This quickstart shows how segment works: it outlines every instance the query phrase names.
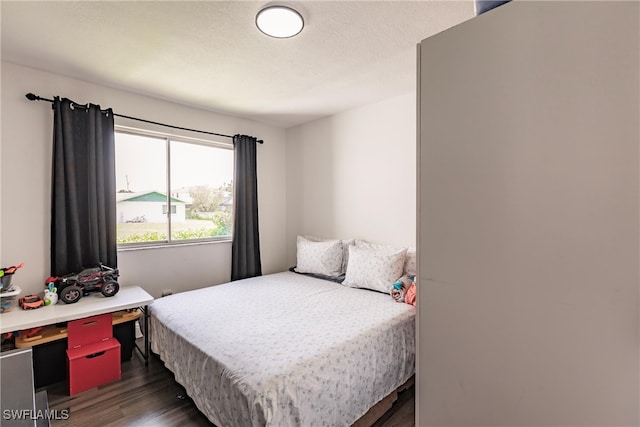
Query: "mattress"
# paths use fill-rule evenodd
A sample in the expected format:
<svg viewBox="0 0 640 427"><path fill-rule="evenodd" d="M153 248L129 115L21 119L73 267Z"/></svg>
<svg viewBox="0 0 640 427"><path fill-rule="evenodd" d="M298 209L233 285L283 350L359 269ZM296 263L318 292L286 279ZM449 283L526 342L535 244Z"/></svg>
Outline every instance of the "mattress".
<svg viewBox="0 0 640 427"><path fill-rule="evenodd" d="M150 307L150 326L152 350L157 353L200 410L217 426L349 426L413 375L415 363L415 307L395 302L389 295L368 290L349 288L339 284L290 272L283 272L177 294L156 300Z"/></svg>

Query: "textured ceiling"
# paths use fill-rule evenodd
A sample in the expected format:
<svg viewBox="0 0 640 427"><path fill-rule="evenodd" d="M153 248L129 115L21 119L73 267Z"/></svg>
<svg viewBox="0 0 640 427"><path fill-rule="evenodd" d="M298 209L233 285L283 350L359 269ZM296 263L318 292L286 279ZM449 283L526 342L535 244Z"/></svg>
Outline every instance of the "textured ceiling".
<svg viewBox="0 0 640 427"><path fill-rule="evenodd" d="M420 40L473 17L473 1L314 1L280 2L297 8L305 18L305 28L299 36L289 39L276 39L265 36L254 26L255 15L267 2L239 1L125 1L78 2L60 1L30 2L2 0L1 5L2 60L202 108L241 116L282 127L288 127L351 108L411 91L415 86L415 65L416 45ZM49 97L57 94L38 94Z"/></svg>

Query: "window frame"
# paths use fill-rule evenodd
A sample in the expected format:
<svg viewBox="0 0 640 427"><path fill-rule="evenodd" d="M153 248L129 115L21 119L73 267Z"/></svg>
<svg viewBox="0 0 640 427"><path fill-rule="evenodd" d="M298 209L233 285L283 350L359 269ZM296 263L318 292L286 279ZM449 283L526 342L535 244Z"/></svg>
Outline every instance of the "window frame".
<svg viewBox="0 0 640 427"><path fill-rule="evenodd" d="M123 250L165 247L174 246L199 244L232 242L232 235L202 238L171 240L172 229L171 222L172 209L168 206L176 206L171 204L171 151L170 146L172 141L197 145L214 148L225 149L233 151L233 143L225 141L213 139L204 139L169 133L116 124L114 127L114 144L115 142L115 134L120 133L138 136L155 138L164 140L166 156L166 198L167 213L165 214L167 218L167 240L141 242L121 243L117 243L117 250ZM233 222L235 207L232 203L232 220L231 229L233 234ZM235 163L232 167L232 181L235 173Z"/></svg>

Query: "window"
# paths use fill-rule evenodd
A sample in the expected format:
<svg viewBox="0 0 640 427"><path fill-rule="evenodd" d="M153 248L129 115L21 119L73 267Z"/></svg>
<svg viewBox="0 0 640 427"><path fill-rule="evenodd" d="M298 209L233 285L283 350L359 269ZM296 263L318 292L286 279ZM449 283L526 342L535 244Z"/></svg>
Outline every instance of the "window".
<svg viewBox="0 0 640 427"><path fill-rule="evenodd" d="M177 213L177 209L176 205L171 205L171 214L175 214ZM168 210L168 208L166 204L164 204L163 207L163 214L167 214Z"/></svg>
<svg viewBox="0 0 640 427"><path fill-rule="evenodd" d="M176 242L229 239L231 235L232 209L233 150L231 145L219 142L173 136L121 127L117 127L115 135L116 169L116 188L117 244L151 244Z"/></svg>

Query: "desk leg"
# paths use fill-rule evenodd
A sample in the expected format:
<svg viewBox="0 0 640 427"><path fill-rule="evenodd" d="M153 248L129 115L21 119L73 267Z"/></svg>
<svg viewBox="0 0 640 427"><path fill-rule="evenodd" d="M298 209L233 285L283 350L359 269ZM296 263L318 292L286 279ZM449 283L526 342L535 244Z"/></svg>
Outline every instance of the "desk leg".
<svg viewBox="0 0 640 427"><path fill-rule="evenodd" d="M148 306L140 307L143 313L144 323L144 331L143 335L144 343L144 351L139 347L137 341L135 344L136 349L140 352L143 357L145 361L145 366L148 366L149 362L150 353L149 334L149 317Z"/></svg>
<svg viewBox="0 0 640 427"><path fill-rule="evenodd" d="M145 366L148 366L149 362L150 351L149 338L149 315L148 306L145 306L144 311L145 334L144 335L145 353L144 357L145 361Z"/></svg>

